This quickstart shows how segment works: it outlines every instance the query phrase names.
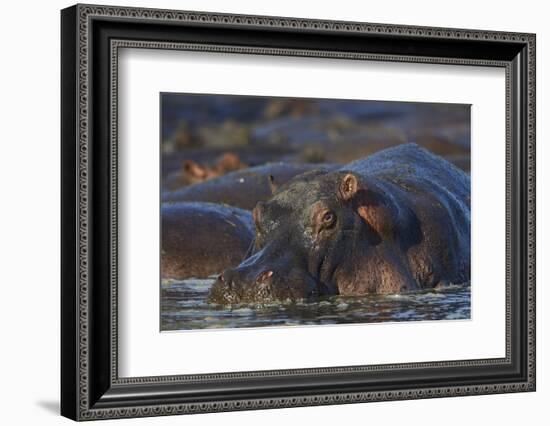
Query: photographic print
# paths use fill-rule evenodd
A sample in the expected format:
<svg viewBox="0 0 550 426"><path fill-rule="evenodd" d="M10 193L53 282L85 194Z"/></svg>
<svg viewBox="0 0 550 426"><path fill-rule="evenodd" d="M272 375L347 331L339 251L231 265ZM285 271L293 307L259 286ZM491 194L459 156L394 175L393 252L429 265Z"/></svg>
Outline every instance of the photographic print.
<svg viewBox="0 0 550 426"><path fill-rule="evenodd" d="M205 94L161 93L161 107L161 331L252 327L470 319L470 105L323 99L287 98Z"/></svg>

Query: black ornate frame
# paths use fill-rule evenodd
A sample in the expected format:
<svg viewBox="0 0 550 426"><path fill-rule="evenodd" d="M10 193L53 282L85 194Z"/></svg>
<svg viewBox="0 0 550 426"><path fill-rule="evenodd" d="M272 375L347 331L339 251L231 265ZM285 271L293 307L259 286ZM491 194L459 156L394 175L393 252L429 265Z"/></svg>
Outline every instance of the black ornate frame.
<svg viewBox="0 0 550 426"><path fill-rule="evenodd" d="M81 5L62 10L62 284L61 295L62 337L61 414L76 420L176 414L467 395L535 390L535 35L529 34L299 19ZM362 60L438 63L502 67L506 69L507 157L506 354L505 358L422 363L355 366L178 376L118 378L117 357L117 79L118 49L125 47L308 56Z"/></svg>

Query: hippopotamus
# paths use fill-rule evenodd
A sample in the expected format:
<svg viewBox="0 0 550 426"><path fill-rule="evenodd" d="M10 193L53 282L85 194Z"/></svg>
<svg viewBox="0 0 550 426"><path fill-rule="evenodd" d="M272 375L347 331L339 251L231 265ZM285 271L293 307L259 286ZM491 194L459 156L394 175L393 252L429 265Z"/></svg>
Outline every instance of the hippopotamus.
<svg viewBox="0 0 550 426"><path fill-rule="evenodd" d="M270 176L274 185L281 185L295 176L305 172L321 168L326 170L337 167L329 164L297 164L277 162L240 170L203 182L190 185L175 191L165 192L162 197L162 201L198 201L225 204L251 211L256 205L258 201L266 201L272 194L272 185L270 181Z"/></svg>
<svg viewBox="0 0 550 426"><path fill-rule="evenodd" d="M236 208L208 203L183 202L179 203L163 203L161 207L161 275L163 279L205 278L237 264L243 259L253 240L254 236L252 220L250 212Z"/></svg>
<svg viewBox="0 0 550 426"><path fill-rule="evenodd" d="M330 295L353 296L410 292L452 284L467 283L470 277L470 178L466 173L442 158L415 144L403 144L355 161L333 171L317 170L299 175L277 189L268 201L258 203L252 213L255 226L254 243L245 260L221 273L210 291L209 302L224 304L308 300Z"/></svg>
<svg viewBox="0 0 550 426"><path fill-rule="evenodd" d="M230 172L242 169L247 167L236 154L230 152L226 152L218 158L214 164L210 165L206 163L200 163L191 159L183 160L181 169L173 172L167 176L163 177L162 181L163 187L169 190L174 190L191 184L198 183L224 175Z"/></svg>

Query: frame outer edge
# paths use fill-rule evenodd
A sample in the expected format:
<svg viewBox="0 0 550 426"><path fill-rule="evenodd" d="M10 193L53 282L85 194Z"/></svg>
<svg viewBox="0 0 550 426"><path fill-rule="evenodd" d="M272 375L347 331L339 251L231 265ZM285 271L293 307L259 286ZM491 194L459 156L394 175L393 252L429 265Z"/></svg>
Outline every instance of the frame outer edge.
<svg viewBox="0 0 550 426"><path fill-rule="evenodd" d="M77 391L77 420L85 420L90 415L89 397L89 379L90 369L88 345L90 340L88 311L90 306L88 297L89 253L88 239L89 235L89 198L90 200L88 166L89 162L89 114L90 110L89 99L89 68L90 60L89 49L91 42L89 35L88 18L88 11L84 5L77 4L77 17L76 21L77 41L77 99L78 117L76 142L78 147L77 164L78 195L77 204L78 225L77 230L78 258L79 266L78 270L77 315L79 325L78 330L79 334L78 339L79 344L78 351L79 361L77 365L78 380Z"/></svg>
<svg viewBox="0 0 550 426"><path fill-rule="evenodd" d="M76 172L77 157L76 144L77 114L75 109L77 98L76 84L77 74L77 52L78 40L77 18L78 14L77 7L73 6L62 10L60 15L61 21L61 119L60 123L61 131L61 209L61 334L61 398L60 410L61 414L74 420L78 419L78 391L79 383L77 371L78 367L78 303L77 295L78 291L77 278L77 253L75 237L77 228L76 205L77 189Z"/></svg>
<svg viewBox="0 0 550 426"><path fill-rule="evenodd" d="M528 72L527 76L528 82L528 103L527 107L528 135L527 145L528 151L528 191L527 195L528 211L528 274L527 278L528 292L528 365L527 367L530 390L536 391L536 34L529 34L528 38L527 47Z"/></svg>
<svg viewBox="0 0 550 426"><path fill-rule="evenodd" d="M78 355L76 366L77 381L74 386L77 394L76 419L81 420L121 417L134 417L199 412L206 412L347 403L386 400L392 400L524 391L534 390L535 386L535 320L534 316L535 288L534 230L535 226L534 162L535 154L535 34L471 30L344 22L304 19L220 14L203 12L191 12L89 5L80 5L75 6L76 14L76 34L77 38L76 67L78 117L77 130L78 151L76 156L77 164L77 233L78 281L76 322L78 326L75 344ZM443 389L439 388L417 389L371 393L345 394L335 394L299 397L286 397L240 401L225 401L197 404L168 404L135 408L89 409L88 375L89 371L88 336L88 222L88 138L89 134L88 109L88 85L89 81L88 50L90 44L88 23L91 16L148 20L187 22L280 28L322 30L329 32L347 32L397 34L423 38L441 38L515 42L528 45L528 154L528 215L529 243L527 256L529 273L527 286L528 306L528 378L526 382L503 383L499 385L453 386Z"/></svg>

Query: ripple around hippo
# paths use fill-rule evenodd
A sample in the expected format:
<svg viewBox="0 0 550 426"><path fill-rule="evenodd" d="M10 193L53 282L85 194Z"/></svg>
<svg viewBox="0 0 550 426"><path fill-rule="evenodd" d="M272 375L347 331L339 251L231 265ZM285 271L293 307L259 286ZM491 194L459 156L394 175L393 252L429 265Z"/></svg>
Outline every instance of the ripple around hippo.
<svg viewBox="0 0 550 426"><path fill-rule="evenodd" d="M402 295L369 295L358 297L333 296L310 302L255 304L224 306L208 303L206 299L216 278L202 279L191 279L181 280L164 280L162 286L161 329L164 331L233 328L272 327L314 325L419 321L466 320L470 318L471 310L471 294L469 285L451 286L438 290L432 290Z"/></svg>

